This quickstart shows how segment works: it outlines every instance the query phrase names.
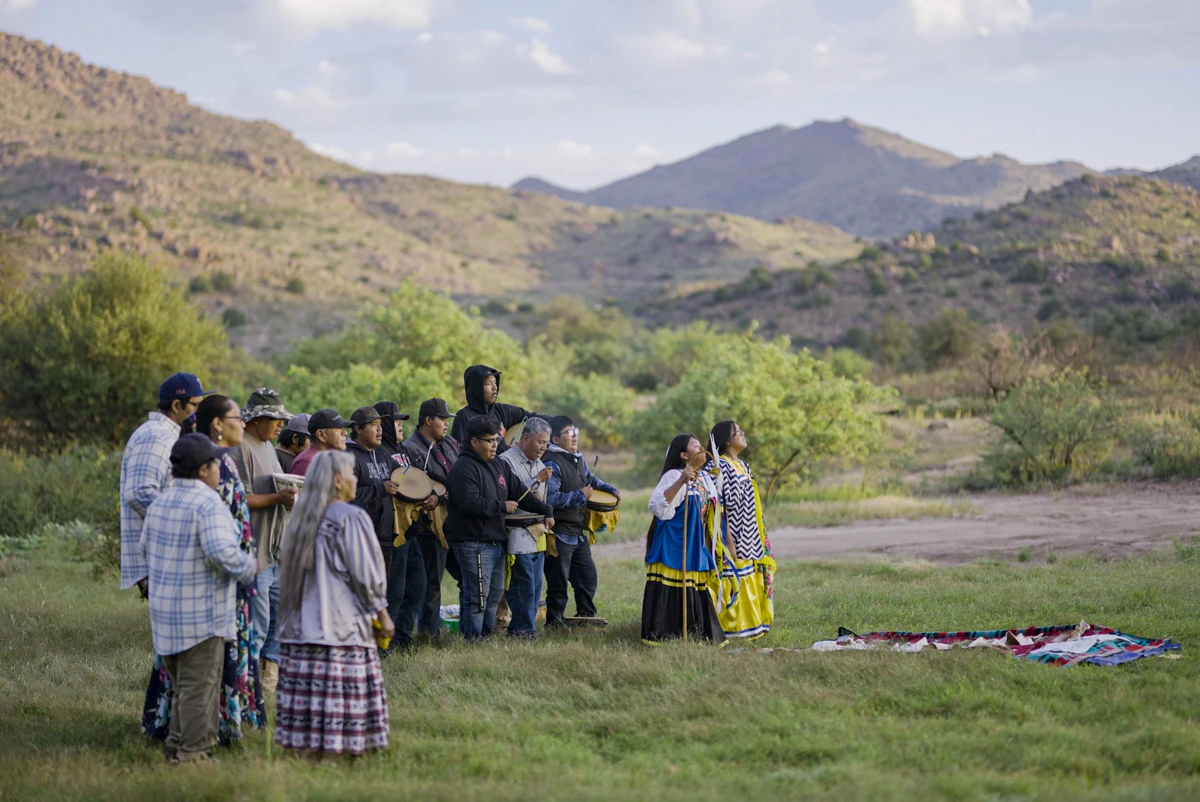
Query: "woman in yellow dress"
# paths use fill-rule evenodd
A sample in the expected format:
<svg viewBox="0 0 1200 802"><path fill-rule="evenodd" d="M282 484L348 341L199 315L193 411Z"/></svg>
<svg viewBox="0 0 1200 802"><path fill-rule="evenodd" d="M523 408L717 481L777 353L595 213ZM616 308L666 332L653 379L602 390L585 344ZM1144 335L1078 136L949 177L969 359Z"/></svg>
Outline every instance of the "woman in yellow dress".
<svg viewBox="0 0 1200 802"><path fill-rule="evenodd" d="M776 567L763 519L763 506L758 488L748 465L739 456L747 446L746 433L731 419L716 424L710 433L720 461L720 493L724 523L726 558L722 562L718 616L727 638L757 638L767 633L774 618L772 584ZM717 467L710 462L709 470Z"/></svg>

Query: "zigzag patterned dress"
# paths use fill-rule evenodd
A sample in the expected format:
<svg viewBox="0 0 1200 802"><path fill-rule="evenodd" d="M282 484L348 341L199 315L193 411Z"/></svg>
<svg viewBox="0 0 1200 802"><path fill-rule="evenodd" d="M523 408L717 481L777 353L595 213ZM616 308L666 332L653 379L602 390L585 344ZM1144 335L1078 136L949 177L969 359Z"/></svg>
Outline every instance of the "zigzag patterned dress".
<svg viewBox="0 0 1200 802"><path fill-rule="evenodd" d="M721 460L722 486L721 490L727 544L733 551L724 562L720 575L719 620L728 638L757 638L767 633L774 618L772 584L776 567L763 521L761 498L749 467L739 458L722 455Z"/></svg>

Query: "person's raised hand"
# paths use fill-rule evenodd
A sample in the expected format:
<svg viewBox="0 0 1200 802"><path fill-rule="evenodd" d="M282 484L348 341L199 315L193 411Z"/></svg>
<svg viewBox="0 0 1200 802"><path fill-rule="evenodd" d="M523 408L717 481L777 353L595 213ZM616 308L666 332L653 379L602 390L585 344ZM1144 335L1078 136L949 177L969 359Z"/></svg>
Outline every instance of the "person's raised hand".
<svg viewBox="0 0 1200 802"><path fill-rule="evenodd" d="M542 469L535 477L536 481L541 482L546 482L554 474L551 468L547 466Z"/></svg>

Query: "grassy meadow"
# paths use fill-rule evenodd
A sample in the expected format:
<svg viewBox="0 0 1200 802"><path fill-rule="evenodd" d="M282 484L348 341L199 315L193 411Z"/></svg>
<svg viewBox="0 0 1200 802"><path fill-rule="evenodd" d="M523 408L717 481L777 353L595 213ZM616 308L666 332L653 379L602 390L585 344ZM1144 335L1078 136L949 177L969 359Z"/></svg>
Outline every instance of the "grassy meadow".
<svg viewBox="0 0 1200 802"><path fill-rule="evenodd" d="M751 653L734 644L723 651L697 644L645 647L638 642L642 568L634 561L602 561L599 606L612 623L607 631L542 637L537 643L490 642L472 649L456 640L384 662L393 733L390 751L351 763L317 764L283 755L257 732L211 767L171 768L137 730L151 650L146 609L132 594L117 592L115 579L94 580L90 566L44 546L0 563L0 799L447 799L701 799L716 798L1191 799L1200 794L1200 731L1194 719L1200 704L1198 549L1182 544L1171 553L1133 561L1070 560L1051 565L986 563L952 568L874 562L784 563L777 578L777 626L755 646L804 648L846 626L852 629L971 629L1093 621L1140 635L1172 637L1185 645L1177 659L1151 659L1116 668L1052 668L989 652L899 653Z"/></svg>

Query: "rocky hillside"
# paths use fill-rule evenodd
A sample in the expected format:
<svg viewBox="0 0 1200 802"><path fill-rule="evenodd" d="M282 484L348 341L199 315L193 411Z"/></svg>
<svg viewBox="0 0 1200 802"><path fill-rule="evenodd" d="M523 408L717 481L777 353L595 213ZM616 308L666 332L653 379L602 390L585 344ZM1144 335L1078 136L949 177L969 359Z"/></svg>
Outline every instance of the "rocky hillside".
<svg viewBox="0 0 1200 802"><path fill-rule="evenodd" d="M731 327L758 320L767 332L785 333L808 345L862 344L888 314L901 317L914 326L925 324L946 307L964 308L977 321L1016 329L1064 318L1131 344L1157 342L1190 315L1191 324L1200 324L1196 311L1200 290L1200 194L1190 188L1142 176L1084 176L1052 190L1030 194L1021 202L954 220L926 234L902 236L865 249L861 257L830 267L815 265L799 270L753 272L749 277L680 300L659 319L674 321L706 316Z"/></svg>
<svg viewBox="0 0 1200 802"><path fill-rule="evenodd" d="M1200 191L1200 154L1185 162L1148 174L1151 177L1158 178L1187 186Z"/></svg>
<svg viewBox="0 0 1200 802"><path fill-rule="evenodd" d="M951 216L960 216L1021 199L1027 190L1044 190L1085 173L1084 165L1068 162L1029 166L1001 155L968 160L912 142L898 135L847 119L836 122L817 122L801 129L779 126L752 134L677 162L583 193L564 191L538 179L525 179L516 188L547 192L593 204L622 208L635 206L713 209L769 220L794 216L825 222L862 236L893 236L932 228Z"/></svg>
<svg viewBox="0 0 1200 802"><path fill-rule="evenodd" d="M830 226L802 221L775 224L723 214L594 208L538 193L459 184L430 178L366 173L317 155L276 125L226 118L190 105L185 96L141 78L89 65L75 55L24 38L0 33L0 225L17 230L28 281L82 269L101 248L126 249L167 261L194 290L198 302L230 322L235 339L257 354L278 351L295 337L335 327L366 300L379 299L406 278L468 299L571 293L622 300L680 292L747 273L760 263L780 268L814 259L840 259L859 252L853 237Z"/></svg>

